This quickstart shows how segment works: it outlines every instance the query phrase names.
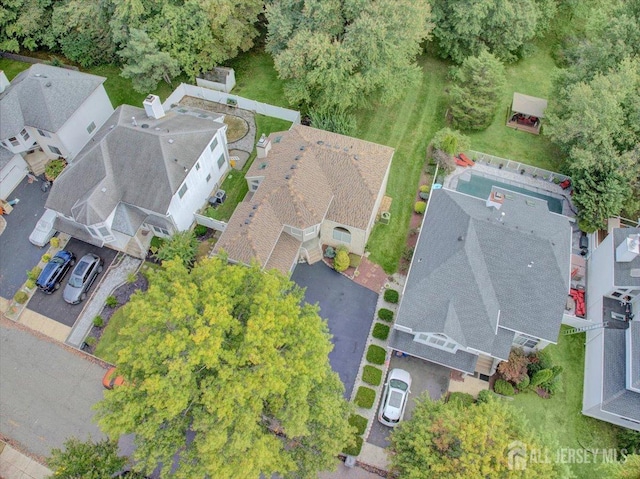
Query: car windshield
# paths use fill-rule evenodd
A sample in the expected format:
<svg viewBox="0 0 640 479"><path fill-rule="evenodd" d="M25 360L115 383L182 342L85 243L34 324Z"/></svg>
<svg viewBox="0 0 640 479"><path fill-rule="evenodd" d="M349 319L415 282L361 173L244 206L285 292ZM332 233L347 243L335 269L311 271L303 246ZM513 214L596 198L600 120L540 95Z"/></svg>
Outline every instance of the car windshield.
<svg viewBox="0 0 640 479"><path fill-rule="evenodd" d="M56 256L51 261L51 263L63 264L64 263L64 259L60 257Z"/></svg>
<svg viewBox="0 0 640 479"><path fill-rule="evenodd" d="M389 398L388 405L395 408L400 408L402 404L402 400L404 395L401 392L397 391L391 391Z"/></svg>
<svg viewBox="0 0 640 479"><path fill-rule="evenodd" d="M80 276L73 276L69 279L69 283L68 283L70 286L78 288L82 286L82 277Z"/></svg>
<svg viewBox="0 0 640 479"><path fill-rule="evenodd" d="M408 388L408 384L403 381L395 379L391 379L393 380L390 380L390 387L396 389L398 389L402 391L406 391Z"/></svg>

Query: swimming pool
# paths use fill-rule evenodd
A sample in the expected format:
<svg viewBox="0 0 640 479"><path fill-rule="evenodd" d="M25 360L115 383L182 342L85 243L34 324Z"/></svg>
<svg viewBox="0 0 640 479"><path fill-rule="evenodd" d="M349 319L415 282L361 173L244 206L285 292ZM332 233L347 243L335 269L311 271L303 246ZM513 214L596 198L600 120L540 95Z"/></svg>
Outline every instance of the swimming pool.
<svg viewBox="0 0 640 479"><path fill-rule="evenodd" d="M475 174L471 174L469 180L459 179L456 190L459 192L480 198L485 199L489 197L493 185L494 186L540 199L545 200L551 212L562 214L562 202L560 199L501 182Z"/></svg>

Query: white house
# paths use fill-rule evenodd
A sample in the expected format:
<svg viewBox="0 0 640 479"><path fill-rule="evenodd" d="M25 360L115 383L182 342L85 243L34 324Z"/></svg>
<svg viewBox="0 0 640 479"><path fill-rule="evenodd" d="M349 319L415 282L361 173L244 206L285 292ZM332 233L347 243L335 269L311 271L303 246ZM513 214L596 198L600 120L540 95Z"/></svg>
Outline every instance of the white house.
<svg viewBox="0 0 640 479"><path fill-rule="evenodd" d="M45 158L55 158L62 157L71 162L78 153L114 110L103 85L106 78L67 69L41 64L34 64L27 70L20 73L9 83L4 72L0 71L0 147L15 155L11 160L0 163L0 177L3 181L2 195L4 199L22 179L26 173L25 165L28 161L27 153L41 150ZM18 154L26 158L26 163L14 157Z"/></svg>
<svg viewBox="0 0 640 479"><path fill-rule="evenodd" d="M588 262L589 278L587 293L587 316L592 323L600 326L586 332L585 366L582 413L586 415L640 432L640 321L637 317L640 303L640 228L613 228L593 252Z"/></svg>
<svg viewBox="0 0 640 479"><path fill-rule="evenodd" d="M165 112L157 96L150 94L144 102L144 109L126 105L119 106L89 143L55 181L45 206L59 213L54 227L81 240L125 252L133 256L144 257L152 236L168 236L177 231L187 230L194 223L194 215L220 183L229 169L229 161L225 135L226 127L219 116L183 107Z"/></svg>

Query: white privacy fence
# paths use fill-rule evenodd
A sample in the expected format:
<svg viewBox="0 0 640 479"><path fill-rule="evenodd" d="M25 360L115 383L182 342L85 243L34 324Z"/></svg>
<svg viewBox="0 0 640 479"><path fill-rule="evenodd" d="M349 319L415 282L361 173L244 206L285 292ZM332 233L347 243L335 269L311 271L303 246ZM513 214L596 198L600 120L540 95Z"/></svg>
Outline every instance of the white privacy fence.
<svg viewBox="0 0 640 479"><path fill-rule="evenodd" d="M263 103L236 95L192 85L181 83L167 99L163 104L164 109L168 110L173 106L177 105L184 96L189 96L251 111L256 113L289 121L295 124L300 124L300 113L297 111Z"/></svg>
<svg viewBox="0 0 640 479"><path fill-rule="evenodd" d="M223 232L225 231L227 224L226 222L220 221L194 212L194 216L197 224L202 225L215 230Z"/></svg>

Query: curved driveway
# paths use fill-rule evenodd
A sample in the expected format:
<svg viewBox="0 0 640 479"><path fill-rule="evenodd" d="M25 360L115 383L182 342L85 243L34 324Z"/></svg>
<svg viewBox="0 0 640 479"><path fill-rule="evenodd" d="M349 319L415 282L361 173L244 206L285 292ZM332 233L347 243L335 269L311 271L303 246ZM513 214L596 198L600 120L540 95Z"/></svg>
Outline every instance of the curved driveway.
<svg viewBox="0 0 640 479"><path fill-rule="evenodd" d="M5 320L0 320L0 433L18 442L31 452L41 456L49 456L51 448L61 448L66 439L72 436L85 440L90 436L95 440L105 437L92 420L94 413L91 406L103 398L101 380L105 370L98 362L94 362L82 353L73 351L57 343L40 338Z"/></svg>

